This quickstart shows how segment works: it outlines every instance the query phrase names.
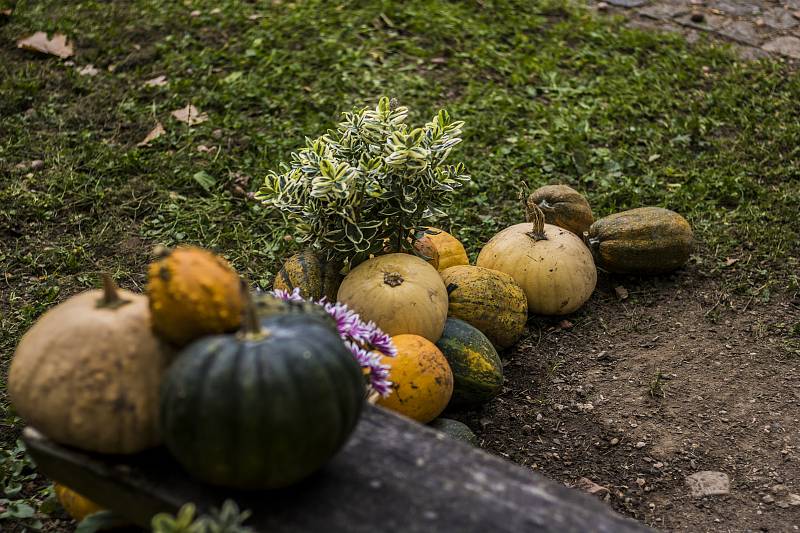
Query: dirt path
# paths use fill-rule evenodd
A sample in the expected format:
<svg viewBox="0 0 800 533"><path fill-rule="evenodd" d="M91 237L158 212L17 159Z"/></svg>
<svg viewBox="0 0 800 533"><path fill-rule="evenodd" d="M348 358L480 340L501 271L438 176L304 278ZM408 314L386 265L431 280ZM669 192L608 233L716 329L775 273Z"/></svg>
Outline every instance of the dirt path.
<svg viewBox="0 0 800 533"><path fill-rule="evenodd" d="M751 59L771 54L795 61L800 59L800 0L607 0L589 2L600 12L623 15L629 18L632 26L683 32L690 41L697 40L702 34L732 42L737 45L743 57Z"/></svg>
<svg viewBox="0 0 800 533"><path fill-rule="evenodd" d="M584 312L567 322L532 320L530 337L504 359L507 381L503 394L483 411L461 417L480 433L483 447L567 484L592 489L616 509L661 529L687 531L794 531L800 527L800 425L800 358L796 332L787 331L800 320L800 298L781 297L765 302L720 293L717 283L690 269L673 277L650 280L604 279ZM720 471L730 478L729 494L693 498L685 477L701 471ZM624 285L629 295L622 301L614 288Z"/></svg>

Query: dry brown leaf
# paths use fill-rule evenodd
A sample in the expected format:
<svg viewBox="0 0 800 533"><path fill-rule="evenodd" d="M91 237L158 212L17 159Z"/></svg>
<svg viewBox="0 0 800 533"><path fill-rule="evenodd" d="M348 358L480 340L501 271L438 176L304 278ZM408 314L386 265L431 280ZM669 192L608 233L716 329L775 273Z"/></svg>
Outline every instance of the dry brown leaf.
<svg viewBox="0 0 800 533"><path fill-rule="evenodd" d="M63 59L70 57L75 54L73 48L67 41L67 37L62 34L54 34L52 39L48 39L47 34L40 31L26 38L19 40L17 43L18 48L35 51L51 55L57 56Z"/></svg>
<svg viewBox="0 0 800 533"><path fill-rule="evenodd" d="M144 85L150 87L158 87L167 85L166 76L162 75L148 80L144 82Z"/></svg>
<svg viewBox="0 0 800 533"><path fill-rule="evenodd" d="M727 258L725 262L725 266L731 266L739 261L739 259L737 258Z"/></svg>
<svg viewBox="0 0 800 533"><path fill-rule="evenodd" d="M78 74L84 76L94 76L98 74L99 70L92 65L89 64L77 70Z"/></svg>
<svg viewBox="0 0 800 533"><path fill-rule="evenodd" d="M137 144L138 147L146 146L152 141L164 134L165 130L163 126L160 122L157 122L156 126L152 129L142 141Z"/></svg>
<svg viewBox="0 0 800 533"><path fill-rule="evenodd" d="M208 117L206 113L201 113L196 107L190 104L184 108L172 111L171 115L178 120L189 125L199 124L208 120Z"/></svg>
<svg viewBox="0 0 800 533"><path fill-rule="evenodd" d="M0 9L0 18L6 17L10 17L13 13L13 9L11 8L8 8L4 9Z"/></svg>
<svg viewBox="0 0 800 533"><path fill-rule="evenodd" d="M614 290L616 295L620 300L624 300L628 298L629 294L626 288L622 286L618 286L614 288Z"/></svg>

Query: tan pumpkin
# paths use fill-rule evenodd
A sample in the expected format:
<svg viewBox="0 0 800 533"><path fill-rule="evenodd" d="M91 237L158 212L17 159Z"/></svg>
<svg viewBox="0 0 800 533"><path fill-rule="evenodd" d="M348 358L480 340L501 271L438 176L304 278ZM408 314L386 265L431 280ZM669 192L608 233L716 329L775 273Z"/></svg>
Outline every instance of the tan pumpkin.
<svg viewBox="0 0 800 533"><path fill-rule="evenodd" d="M442 333L447 316L448 299L444 283L436 270L421 258L409 254L393 253L372 258L355 267L344 279L339 289L337 299L358 313L366 321L373 321L388 335L410 334L419 335L433 342L437 341Z"/></svg>
<svg viewBox="0 0 800 533"><path fill-rule="evenodd" d="M670 210L658 207L644 207L613 214L603 218L594 223L586 234L586 241L592 252L599 267L613 273L639 274L668 272L680 268L688 261L693 247L693 233L688 221L680 215Z"/></svg>
<svg viewBox="0 0 800 533"><path fill-rule="evenodd" d="M204 249L192 246L187 246L160 252L160 258L149 266L147 291L150 299L150 307L153 318L153 327L160 336L177 346L183 346L202 336L234 331L239 328L243 311L239 276L225 260Z"/></svg>
<svg viewBox="0 0 800 533"><path fill-rule="evenodd" d="M504 348L513 345L524 333L527 317L528 304L525 293L512 276L505 273L476 266L463 265L451 267L440 273L448 291L449 301L448 315L463 320L479 330L495 345Z"/></svg>
<svg viewBox="0 0 800 533"><path fill-rule="evenodd" d="M73 490L65 486L58 483L54 483L54 491L59 502L66 512L78 523L88 516L103 510L104 508Z"/></svg>
<svg viewBox="0 0 800 533"><path fill-rule="evenodd" d="M159 444L158 417L159 390L163 373L171 360L172 352L152 331L147 297L116 288L110 278L106 277L104 291L93 290L76 295L45 313L21 339L12 360L8 382L10 398L18 413L27 423L55 441L86 450L113 454L134 453Z"/></svg>
<svg viewBox="0 0 800 533"><path fill-rule="evenodd" d="M534 202L528 201L526 207L528 223L514 225L501 231L490 240L479 254L476 265L507 273L513 277L526 294L529 312L547 315L563 315L573 312L582 306L590 297L596 284L597 276L596 270L590 251L574 233L559 227L544 223L544 215Z"/></svg>
<svg viewBox="0 0 800 533"><path fill-rule="evenodd" d="M566 185L549 185L538 188L528 197L544 212L545 222L571 231L581 238L586 230L587 231L594 221L591 208L587 200L577 191Z"/></svg>
<svg viewBox="0 0 800 533"><path fill-rule="evenodd" d="M312 249L307 249L302 252L291 256L284 263L281 269L276 276L272 288L292 292L295 288L299 288L302 297L308 299L319 300L324 297L331 301L335 301L337 292L342 279L339 269L333 263L324 261Z"/></svg>
<svg viewBox="0 0 800 533"><path fill-rule="evenodd" d="M430 264L440 272L453 266L469 264L469 260L464 247L459 240L450 234L437 228L424 228L434 233L426 233L420 238L415 241L414 246L416 251L427 259Z"/></svg>
<svg viewBox="0 0 800 533"><path fill-rule="evenodd" d="M454 384L452 371L443 353L431 341L416 335L397 335L392 338L398 353L395 357L382 357L382 363L390 366L390 375L393 390L389 396L378 400L378 404L422 423L427 423L435 419L447 406L452 396Z"/></svg>

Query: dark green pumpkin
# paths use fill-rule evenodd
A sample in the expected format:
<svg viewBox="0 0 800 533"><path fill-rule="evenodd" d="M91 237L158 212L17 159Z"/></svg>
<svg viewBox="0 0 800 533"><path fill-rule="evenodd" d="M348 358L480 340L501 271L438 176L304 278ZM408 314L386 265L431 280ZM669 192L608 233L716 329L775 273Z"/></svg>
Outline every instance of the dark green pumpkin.
<svg viewBox="0 0 800 533"><path fill-rule="evenodd" d="M360 368L335 331L326 323L312 316L293 314L260 318L260 332L210 336L196 341L183 351L167 372L162 387L160 421L165 443L171 452L190 474L209 484L242 489L262 489L283 487L303 479L325 464L343 445L355 427L361 412L365 393L365 382Z"/></svg>
<svg viewBox="0 0 800 533"><path fill-rule="evenodd" d="M438 418L428 424L432 428L444 433L452 438L477 446L478 445L478 441L477 437L467 425L455 420L444 418Z"/></svg>
<svg viewBox="0 0 800 533"><path fill-rule="evenodd" d="M451 368L454 379L454 388L449 407L469 407L483 404L495 396L500 392L503 382L502 364L496 350L490 340L476 328L461 320L452 317L447 319L442 337L435 343L445 356Z"/></svg>
<svg viewBox="0 0 800 533"><path fill-rule="evenodd" d="M291 292L296 288L300 289L301 296L307 299L318 300L324 297L331 301L335 301L338 289L342 279L339 269L332 263L323 261L312 249L307 249L297 254L293 255L286 260L274 280L273 288Z"/></svg>
<svg viewBox="0 0 800 533"><path fill-rule="evenodd" d="M675 270L681 267L688 261L693 245L693 234L689 223L680 215L670 210L657 207L644 207L613 214L596 221L585 235L586 242L593 254L597 266L609 272L627 274L663 273Z"/></svg>

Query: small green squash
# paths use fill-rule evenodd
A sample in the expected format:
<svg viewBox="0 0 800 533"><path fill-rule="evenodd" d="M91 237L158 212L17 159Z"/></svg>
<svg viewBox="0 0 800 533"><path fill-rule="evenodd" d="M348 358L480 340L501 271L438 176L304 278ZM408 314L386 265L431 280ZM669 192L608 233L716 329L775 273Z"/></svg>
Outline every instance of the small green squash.
<svg viewBox="0 0 800 533"><path fill-rule="evenodd" d="M596 221L585 235L586 242L593 254L597 266L611 273L631 274L662 273L675 270L683 266L688 261L693 245L693 234L689 223L680 215L670 210L657 207L644 207L613 214Z"/></svg>
<svg viewBox="0 0 800 533"><path fill-rule="evenodd" d="M342 277L336 265L322 260L317 253L309 248L297 254L293 255L286 260L274 280L273 289L277 289L292 292L295 288L299 288L301 296L306 299L318 300L325 297L330 301L335 301L337 293Z"/></svg>
<svg viewBox="0 0 800 533"><path fill-rule="evenodd" d="M288 486L308 476L322 466L343 446L355 427L364 404L365 384L361 369L330 325L313 316L301 314L277 315L257 320L253 303L248 303L245 329L237 334L208 336L193 343L182 352L166 374L162 389L160 420L165 442L169 450L191 475L209 484L240 489L267 489Z"/></svg>
<svg viewBox="0 0 800 533"><path fill-rule="evenodd" d="M454 388L449 407L470 407L482 405L498 394L502 388L503 380L502 363L491 341L477 329L464 321L454 318L448 318L443 334L436 344L448 361L454 377Z"/></svg>
<svg viewBox="0 0 800 533"><path fill-rule="evenodd" d="M479 330L498 347L505 348L514 344L524 333L527 320L528 301L523 290L510 275L494 270L477 266L462 265L449 268L440 273L448 292L449 303L448 315L463 320Z"/></svg>
<svg viewBox="0 0 800 533"><path fill-rule="evenodd" d="M534 203L543 211L546 223L561 227L581 236L589 229L594 220L590 205L586 199L577 191L566 185L548 185L539 188L532 193L529 198Z"/></svg>
<svg viewBox="0 0 800 533"><path fill-rule="evenodd" d="M474 446L478 446L478 438L467 425L456 420L445 418L438 418L427 425L430 427L447 435L452 438L465 442Z"/></svg>

